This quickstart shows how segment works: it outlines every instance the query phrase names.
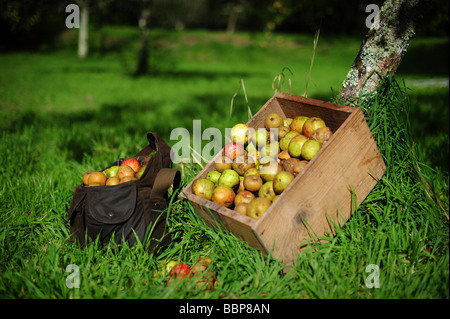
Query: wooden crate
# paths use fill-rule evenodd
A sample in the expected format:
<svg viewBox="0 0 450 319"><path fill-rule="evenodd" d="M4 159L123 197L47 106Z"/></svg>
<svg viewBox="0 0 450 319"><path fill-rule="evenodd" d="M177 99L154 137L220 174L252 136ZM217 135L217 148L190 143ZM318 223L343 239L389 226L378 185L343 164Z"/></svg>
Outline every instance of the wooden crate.
<svg viewBox="0 0 450 319"><path fill-rule="evenodd" d="M263 106L247 124L249 127L258 128L264 127L265 116L275 111L284 117L293 118L300 115L321 117L334 133L332 137L309 163L301 175L300 173L258 221L195 195L192 190L192 182L184 188L181 195L192 203L195 209L212 228L221 224L239 238L255 248L267 253L273 249L272 256L281 260L286 265L294 265L299 252L305 247L305 241L314 236L320 236L333 231L333 223L340 226L349 219L355 205L359 206L383 175L385 170L385 165L363 115L359 108L343 106L322 101L281 93L277 93ZM221 151L195 178L205 178L208 172L215 169L214 162L221 155Z"/></svg>

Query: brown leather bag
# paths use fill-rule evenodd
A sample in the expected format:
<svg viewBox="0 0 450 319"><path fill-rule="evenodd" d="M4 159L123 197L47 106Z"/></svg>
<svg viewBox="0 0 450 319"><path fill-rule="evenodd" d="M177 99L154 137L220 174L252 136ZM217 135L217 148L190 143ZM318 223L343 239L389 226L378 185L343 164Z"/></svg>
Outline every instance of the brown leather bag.
<svg viewBox="0 0 450 319"><path fill-rule="evenodd" d="M169 200L168 189L172 186L174 195L179 187L181 178L180 171L171 168L172 163L170 155L172 150L167 143L155 133L149 132L147 136L149 144L133 157L138 159L149 157L147 167L142 176L137 180L128 182L113 186L102 186L88 187L81 184L74 188L74 193L68 214L68 219L70 223L71 241L78 241L83 247L90 240L98 239L100 243L107 244L112 238L118 244L125 240L131 245L135 244L138 238L151 253L155 248L169 244L171 240L169 232L170 225L167 216L167 209ZM120 165L124 159L119 159L110 166Z"/></svg>

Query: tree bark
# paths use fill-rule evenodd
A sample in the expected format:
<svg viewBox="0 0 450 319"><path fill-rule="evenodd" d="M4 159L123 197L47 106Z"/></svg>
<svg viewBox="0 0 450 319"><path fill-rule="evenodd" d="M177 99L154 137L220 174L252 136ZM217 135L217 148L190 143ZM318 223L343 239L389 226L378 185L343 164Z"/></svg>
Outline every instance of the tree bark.
<svg viewBox="0 0 450 319"><path fill-rule="evenodd" d="M78 57L83 60L87 57L88 53L88 30L89 22L88 24L89 16L89 5L88 1L80 1L80 24L78 42Z"/></svg>
<svg viewBox="0 0 450 319"><path fill-rule="evenodd" d="M406 51L410 42L415 33L415 26L420 15L419 3L422 0L386 0L382 6L363 42L350 70L345 79L339 95L340 99L349 104L360 96L364 98L371 94L371 92L379 86L380 78L374 71L383 75L389 72L393 77Z"/></svg>

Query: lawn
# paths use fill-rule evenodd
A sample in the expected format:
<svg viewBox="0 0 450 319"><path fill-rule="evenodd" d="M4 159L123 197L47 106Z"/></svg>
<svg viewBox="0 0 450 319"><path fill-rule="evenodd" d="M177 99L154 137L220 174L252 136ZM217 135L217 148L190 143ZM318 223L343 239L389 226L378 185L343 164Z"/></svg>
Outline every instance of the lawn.
<svg viewBox="0 0 450 319"><path fill-rule="evenodd" d="M223 131L239 122L247 122L247 106L255 113L274 94L275 77L283 71L284 81L281 91L301 95L305 93L313 46L313 35L293 35L240 33L233 35L220 32L198 31L171 32L162 30L152 30L151 74L137 78L130 75L135 65L138 33L134 29L109 27L92 34L91 56L83 62L76 58L75 35L69 32L61 37L57 47L34 53L26 52L1 54L0 91L1 166L0 209L0 297L5 298L238 298L354 299L378 298L449 298L448 205L448 115L448 39L414 39L394 82L388 81L375 100L364 102L374 113L366 113L368 123L388 166L387 173L367 199L329 242L301 253L293 270L285 275L280 261L264 256L226 231L209 229L195 214L191 205L174 196L169 214L174 241L167 247L150 256L141 245L111 250L92 244L83 250L67 242L69 231L66 218L74 187L80 183L84 171L104 168L119 158L133 155L146 145L145 132L155 131L171 145L178 142L169 138L173 128L184 127L191 131L194 120L201 120L202 128L216 127ZM333 100L360 46L361 39L320 36L308 87L307 96L324 100ZM166 277L154 274L163 271L165 261L171 259L191 264L204 255L210 256L217 281L214 290L206 291L195 287L195 283L166 286ZM369 288L366 283L368 264L376 264L380 270L380 288ZM68 288L66 266L76 264L80 272L80 288ZM187 184L202 167L196 165L183 166L183 185ZM234 94L238 91L230 115L230 105ZM248 100L246 104L242 83Z"/></svg>

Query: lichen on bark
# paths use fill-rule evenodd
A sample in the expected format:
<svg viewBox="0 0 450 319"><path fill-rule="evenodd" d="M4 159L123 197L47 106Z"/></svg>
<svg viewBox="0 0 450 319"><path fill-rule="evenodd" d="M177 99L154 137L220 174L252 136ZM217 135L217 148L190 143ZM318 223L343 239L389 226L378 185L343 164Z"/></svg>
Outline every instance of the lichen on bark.
<svg viewBox="0 0 450 319"><path fill-rule="evenodd" d="M376 73L383 75L389 73L394 75L408 47L411 40L415 33L415 24L417 20L419 0L387 0L381 8L364 40L356 57L344 81L340 94L340 98L350 104L352 99L356 99L360 96L364 98L371 94L379 85L380 78Z"/></svg>

